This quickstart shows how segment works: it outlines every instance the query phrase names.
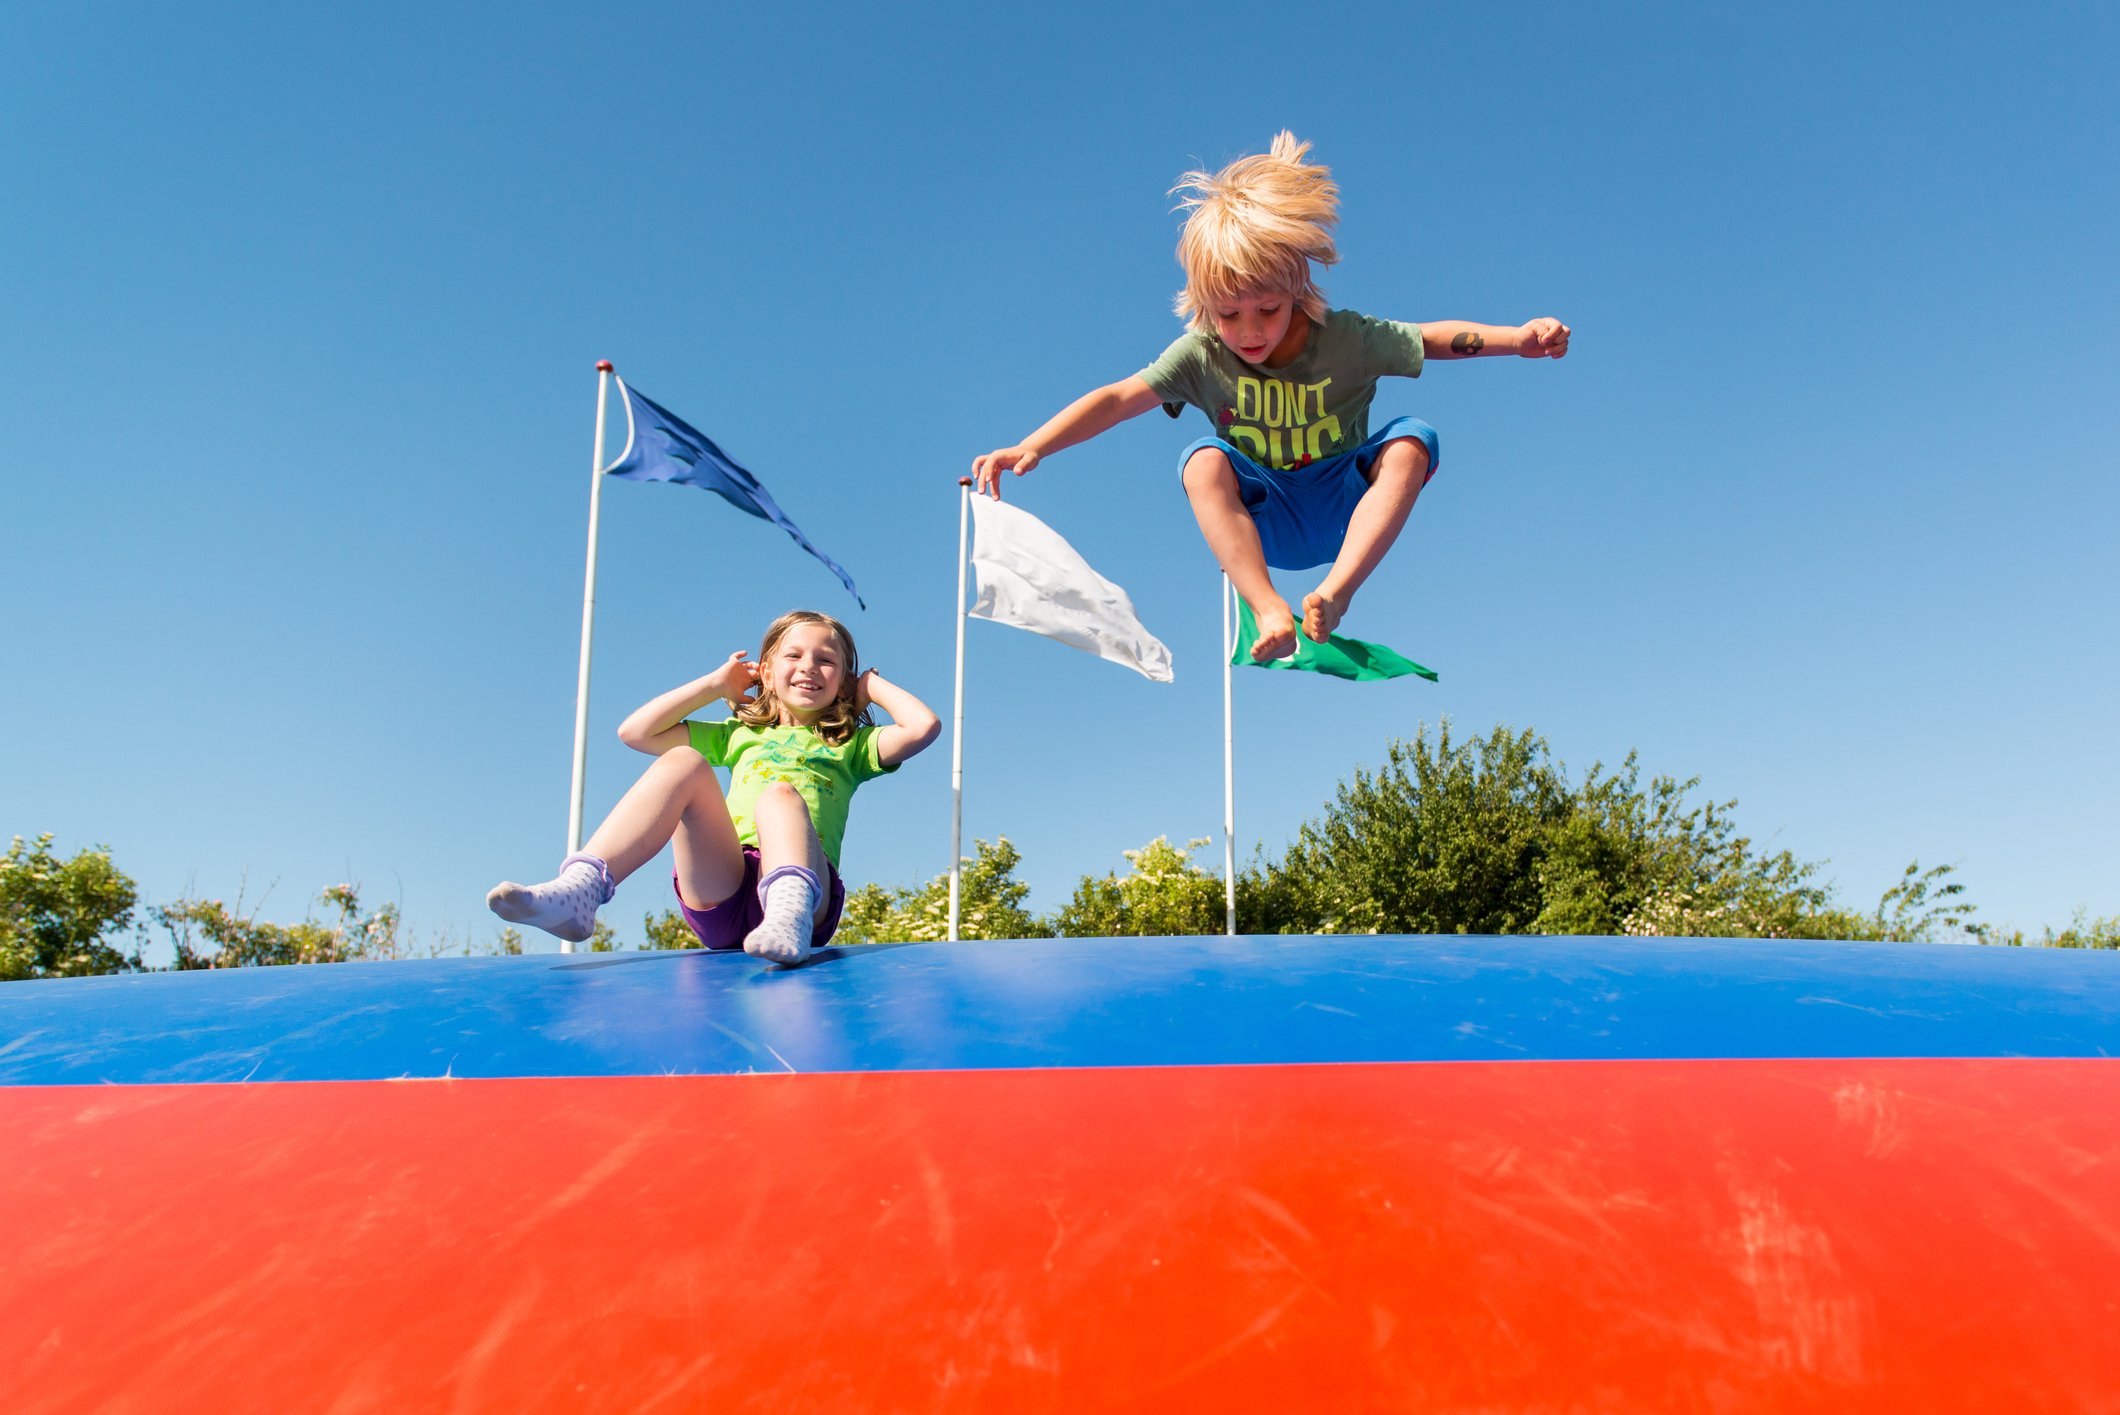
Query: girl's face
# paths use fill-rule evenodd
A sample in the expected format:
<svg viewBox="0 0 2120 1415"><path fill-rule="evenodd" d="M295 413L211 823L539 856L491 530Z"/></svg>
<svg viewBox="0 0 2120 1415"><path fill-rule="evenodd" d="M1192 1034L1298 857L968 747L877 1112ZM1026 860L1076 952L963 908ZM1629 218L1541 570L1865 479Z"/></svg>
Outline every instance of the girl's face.
<svg viewBox="0 0 2120 1415"><path fill-rule="evenodd" d="M846 680L847 653L840 637L829 627L821 624L797 623L782 634L761 672L780 706L783 723L807 724L828 710L840 694Z"/></svg>
<svg viewBox="0 0 2120 1415"><path fill-rule="evenodd" d="M1296 318L1296 304L1289 292L1262 292L1213 303L1209 308L1217 335L1226 346L1248 365L1284 364L1300 353L1307 339L1308 320Z"/></svg>

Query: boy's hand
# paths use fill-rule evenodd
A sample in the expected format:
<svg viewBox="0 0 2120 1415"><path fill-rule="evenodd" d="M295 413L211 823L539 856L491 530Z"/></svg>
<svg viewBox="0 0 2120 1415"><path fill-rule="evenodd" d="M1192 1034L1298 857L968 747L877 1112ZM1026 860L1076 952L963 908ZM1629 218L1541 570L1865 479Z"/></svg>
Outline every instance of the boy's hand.
<svg viewBox="0 0 2120 1415"><path fill-rule="evenodd" d="M974 459L972 470L978 490L999 500L999 479L1002 471L1013 470L1019 477L1032 469L1041 459L1041 453L1029 446L1018 445L995 450Z"/></svg>
<svg viewBox="0 0 2120 1415"><path fill-rule="evenodd" d="M1561 358L1566 355L1571 330L1555 318L1543 317L1532 320L1521 326L1518 354L1527 358Z"/></svg>

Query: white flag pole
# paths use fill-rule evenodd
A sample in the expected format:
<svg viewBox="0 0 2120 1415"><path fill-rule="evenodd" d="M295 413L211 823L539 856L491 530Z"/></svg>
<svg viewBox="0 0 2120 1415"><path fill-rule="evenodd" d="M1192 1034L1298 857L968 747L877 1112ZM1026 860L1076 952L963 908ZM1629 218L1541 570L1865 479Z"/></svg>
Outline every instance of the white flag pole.
<svg viewBox="0 0 2120 1415"><path fill-rule="evenodd" d="M578 853L582 845L585 784L586 744L594 615L602 464L605 434L607 390L614 368L609 360L598 361L598 396L594 438L581 642L578 674L567 854ZM561 952L573 952L573 944L562 940Z"/></svg>
<svg viewBox="0 0 2120 1415"><path fill-rule="evenodd" d="M961 867L964 684L968 526L972 479L960 477L960 542L957 566L955 640L956 647L952 765L952 790L953 794L948 905L948 941L959 939Z"/></svg>
<svg viewBox="0 0 2120 1415"><path fill-rule="evenodd" d="M1232 622L1231 601L1233 590L1228 576L1224 572L1221 583L1224 696L1225 872L1225 932L1233 937L1237 934L1234 834L1233 711L1233 657L1235 650Z"/></svg>

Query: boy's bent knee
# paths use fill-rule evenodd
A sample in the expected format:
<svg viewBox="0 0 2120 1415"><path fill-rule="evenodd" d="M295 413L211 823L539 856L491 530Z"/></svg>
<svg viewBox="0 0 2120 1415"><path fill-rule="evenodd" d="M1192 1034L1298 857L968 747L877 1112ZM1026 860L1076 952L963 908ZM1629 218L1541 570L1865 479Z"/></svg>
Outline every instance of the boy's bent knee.
<svg viewBox="0 0 2120 1415"><path fill-rule="evenodd" d="M1367 480L1374 484L1381 476L1408 477L1424 481L1429 471L1430 457L1427 447L1421 439L1414 437L1392 438L1384 444L1369 466Z"/></svg>
<svg viewBox="0 0 2120 1415"><path fill-rule="evenodd" d="M1431 459L1426 445L1421 439L1414 437L1393 438L1386 443L1378 461L1396 461L1424 473Z"/></svg>
<svg viewBox="0 0 2120 1415"><path fill-rule="evenodd" d="M1207 447L1194 452L1185 462L1182 477L1186 489L1190 491L1221 482L1233 482L1237 473L1227 453L1217 448Z"/></svg>

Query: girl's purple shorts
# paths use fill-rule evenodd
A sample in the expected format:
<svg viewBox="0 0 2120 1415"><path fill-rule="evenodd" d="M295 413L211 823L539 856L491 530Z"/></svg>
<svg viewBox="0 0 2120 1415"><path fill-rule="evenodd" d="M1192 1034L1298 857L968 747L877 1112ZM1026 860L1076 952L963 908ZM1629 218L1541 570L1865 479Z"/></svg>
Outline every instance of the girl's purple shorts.
<svg viewBox="0 0 2120 1415"><path fill-rule="evenodd" d="M743 879L735 894L706 910L694 909L684 901L673 869L673 890L678 892L679 909L688 925L707 950L739 949L747 936L763 919L763 906L757 891L760 872L760 852L754 847L744 846L745 865ZM813 947L823 947L837 930L845 900L845 888L835 868L827 861L829 903L822 920L814 928L811 941Z"/></svg>

